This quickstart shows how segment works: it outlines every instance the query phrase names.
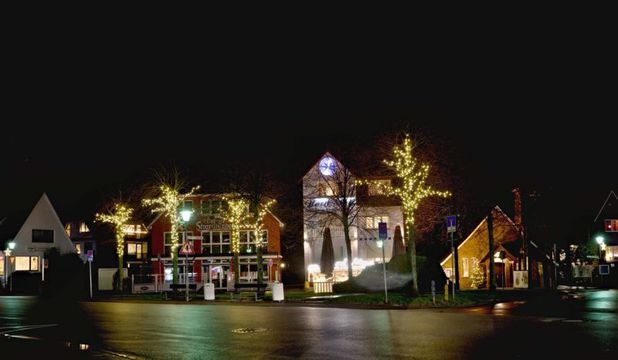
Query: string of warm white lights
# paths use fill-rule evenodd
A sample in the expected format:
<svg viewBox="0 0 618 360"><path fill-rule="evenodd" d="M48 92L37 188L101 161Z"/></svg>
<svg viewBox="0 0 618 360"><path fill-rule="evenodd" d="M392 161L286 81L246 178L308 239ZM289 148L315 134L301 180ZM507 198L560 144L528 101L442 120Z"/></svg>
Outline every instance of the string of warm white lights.
<svg viewBox="0 0 618 360"><path fill-rule="evenodd" d="M124 238L126 234L126 226L132 215L133 209L121 203L115 203L110 213L102 214L97 213L95 216L95 220L100 222L112 224L114 228L114 232L116 237L116 251L118 256L122 257L124 253Z"/></svg>
<svg viewBox="0 0 618 360"><path fill-rule="evenodd" d="M181 227L182 221L179 211L180 208L186 198L192 196L200 187L198 186L194 187L187 193L181 194L177 188L165 184L160 186L160 194L158 197L151 199L143 199L142 201L143 205L153 207L151 211L154 213L160 213L167 217L170 222L171 240L171 247L172 253L176 254L176 251L179 245L178 229Z"/></svg>

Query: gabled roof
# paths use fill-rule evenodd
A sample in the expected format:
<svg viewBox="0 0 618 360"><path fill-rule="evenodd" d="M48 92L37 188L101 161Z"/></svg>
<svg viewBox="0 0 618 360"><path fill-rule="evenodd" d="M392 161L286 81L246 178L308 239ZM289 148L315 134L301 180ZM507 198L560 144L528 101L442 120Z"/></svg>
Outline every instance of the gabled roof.
<svg viewBox="0 0 618 360"><path fill-rule="evenodd" d="M608 202L611 198L613 195L613 198L617 201L618 201L618 197L614 191L612 190L610 190L610 192L607 197L596 216L594 220L594 222L596 222L603 211Z"/></svg>
<svg viewBox="0 0 618 360"><path fill-rule="evenodd" d="M32 210L16 235L14 239L16 245L15 252L18 254L25 251L28 247L32 246L32 230L37 229L54 230L54 240L52 244L41 243L40 246L51 248L52 247L58 247L61 253L74 253L75 249L71 241L65 231L64 227L59 218L47 195L44 193Z"/></svg>
<svg viewBox="0 0 618 360"><path fill-rule="evenodd" d="M343 166L345 166L338 158L333 155L328 151L327 151L317 159L318 160L314 162L305 173L302 178L305 178L313 168L315 168L323 158L328 156L329 157L333 158L337 163Z"/></svg>
<svg viewBox="0 0 618 360"><path fill-rule="evenodd" d="M483 218L475 228L458 246L457 249L461 249L472 236L476 234L481 229L484 224L485 228L487 225L487 217ZM510 218L499 206L496 206L492 209L492 213L496 214L502 217L507 220L507 222L511 225L521 233L521 231L518 227ZM439 265L443 265L451 258L452 254L449 254ZM497 247L500 243L496 242L495 247Z"/></svg>

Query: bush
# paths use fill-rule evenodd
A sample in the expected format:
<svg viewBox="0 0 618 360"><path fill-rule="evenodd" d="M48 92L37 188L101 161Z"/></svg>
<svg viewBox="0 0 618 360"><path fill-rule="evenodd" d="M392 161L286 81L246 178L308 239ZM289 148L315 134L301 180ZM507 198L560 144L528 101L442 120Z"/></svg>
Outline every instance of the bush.
<svg viewBox="0 0 618 360"><path fill-rule="evenodd" d="M365 269L360 275L353 279L333 286L333 292L338 293L379 292L383 291L384 287L382 264L376 264ZM387 284L389 291L411 294L412 283L408 258L406 254L401 254L391 259L387 266ZM447 279L441 266L435 261L422 256L417 256L418 282L419 292L431 292L431 280L435 281L436 292L438 292L445 287Z"/></svg>

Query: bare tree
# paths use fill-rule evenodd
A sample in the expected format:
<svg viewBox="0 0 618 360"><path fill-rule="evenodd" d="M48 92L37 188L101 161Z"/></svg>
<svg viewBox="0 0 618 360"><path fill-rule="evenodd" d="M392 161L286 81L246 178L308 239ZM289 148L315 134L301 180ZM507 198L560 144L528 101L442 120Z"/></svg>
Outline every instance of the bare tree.
<svg viewBox="0 0 618 360"><path fill-rule="evenodd" d="M304 185L304 195L305 223L321 226L323 228L329 226L341 226L346 247L348 268L348 277L351 281L353 275L352 266L352 254L350 229L354 226L360 210L356 198L356 178L349 170L333 158L328 156L321 159L320 170L311 172L310 179Z"/></svg>

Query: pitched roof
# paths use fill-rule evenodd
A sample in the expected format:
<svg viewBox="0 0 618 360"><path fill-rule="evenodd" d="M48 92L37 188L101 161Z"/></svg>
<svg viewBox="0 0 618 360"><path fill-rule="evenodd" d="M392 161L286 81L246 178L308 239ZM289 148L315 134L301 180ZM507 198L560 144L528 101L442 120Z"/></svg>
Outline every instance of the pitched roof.
<svg viewBox="0 0 618 360"><path fill-rule="evenodd" d="M611 198L613 194L613 196L616 201L618 201L618 197L614 191L612 190L610 190L610 192L607 197L596 216L594 220L594 222L596 222L603 211L608 202Z"/></svg>

